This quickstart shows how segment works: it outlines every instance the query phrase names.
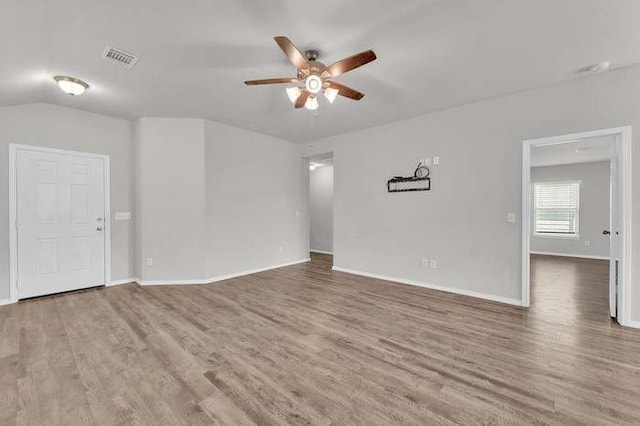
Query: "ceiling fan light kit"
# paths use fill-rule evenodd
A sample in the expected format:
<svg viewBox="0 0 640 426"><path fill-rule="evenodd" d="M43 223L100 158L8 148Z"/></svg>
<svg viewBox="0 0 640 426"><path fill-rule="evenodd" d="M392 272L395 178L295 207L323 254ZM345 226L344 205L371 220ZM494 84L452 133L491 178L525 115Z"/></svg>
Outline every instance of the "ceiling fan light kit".
<svg viewBox="0 0 640 426"><path fill-rule="evenodd" d="M304 107L309 110L317 110L318 106L317 94L321 92L332 105L338 95L358 101L363 98L365 94L332 80L336 77L378 59L372 50L368 50L338 61L328 66L318 61L319 54L318 50L307 50L303 55L287 37L280 36L273 38L297 70L296 78L273 78L245 81L245 85L284 84L299 84L286 89L287 96L296 109Z"/></svg>

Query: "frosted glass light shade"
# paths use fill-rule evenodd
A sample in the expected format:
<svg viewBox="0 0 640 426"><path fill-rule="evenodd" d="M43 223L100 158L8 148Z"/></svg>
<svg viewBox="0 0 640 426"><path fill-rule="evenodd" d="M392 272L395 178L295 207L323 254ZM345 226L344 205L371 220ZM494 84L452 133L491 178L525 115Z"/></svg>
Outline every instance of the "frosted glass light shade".
<svg viewBox="0 0 640 426"><path fill-rule="evenodd" d="M308 77L307 78L305 82L306 89L311 93L314 94L318 93L322 88L323 83L321 78L317 75L313 74Z"/></svg>
<svg viewBox="0 0 640 426"><path fill-rule="evenodd" d="M85 90L89 88L89 85L85 82L81 80L72 77L64 76L55 76L54 79L58 85L61 90L66 93L73 96L80 95L85 92Z"/></svg>
<svg viewBox="0 0 640 426"><path fill-rule="evenodd" d="M305 104L305 108L309 110L316 110L318 107L318 102L316 97L315 96L311 97L311 95L307 100Z"/></svg>
<svg viewBox="0 0 640 426"><path fill-rule="evenodd" d="M333 88L326 88L323 93L326 99L332 104L335 100L337 96L339 91L337 89Z"/></svg>
<svg viewBox="0 0 640 426"><path fill-rule="evenodd" d="M295 103L301 93L301 89L298 87L291 87L286 89L287 95L291 103Z"/></svg>

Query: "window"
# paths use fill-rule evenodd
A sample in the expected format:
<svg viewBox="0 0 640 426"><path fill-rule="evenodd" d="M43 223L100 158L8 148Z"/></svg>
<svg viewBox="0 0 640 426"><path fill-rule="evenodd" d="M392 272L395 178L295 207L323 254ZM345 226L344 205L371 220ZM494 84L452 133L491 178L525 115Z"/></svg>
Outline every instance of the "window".
<svg viewBox="0 0 640 426"><path fill-rule="evenodd" d="M559 182L555 183L534 183L534 198L533 231L534 235L566 237L578 237L579 203L579 196L580 182Z"/></svg>

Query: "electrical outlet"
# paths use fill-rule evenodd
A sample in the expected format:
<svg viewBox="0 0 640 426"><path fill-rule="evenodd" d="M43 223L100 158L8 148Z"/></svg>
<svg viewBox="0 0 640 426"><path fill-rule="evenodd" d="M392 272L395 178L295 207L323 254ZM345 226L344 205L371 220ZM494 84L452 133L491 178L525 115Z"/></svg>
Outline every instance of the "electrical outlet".
<svg viewBox="0 0 640 426"><path fill-rule="evenodd" d="M431 159L429 157L425 157L425 158L420 159L420 162L425 166L430 166L431 164Z"/></svg>
<svg viewBox="0 0 640 426"><path fill-rule="evenodd" d="M434 165L438 165L440 163L439 156L435 156L434 158L433 156L433 163Z"/></svg>
<svg viewBox="0 0 640 426"><path fill-rule="evenodd" d="M146 259L146 263L149 267L153 266L153 258L151 257L147 257Z"/></svg>
<svg viewBox="0 0 640 426"><path fill-rule="evenodd" d="M297 210L295 212L296 217L299 217L300 216L300 212L301 211Z"/></svg>
<svg viewBox="0 0 640 426"><path fill-rule="evenodd" d="M430 264L428 258L421 258L420 261L421 266L425 269L428 269Z"/></svg>
<svg viewBox="0 0 640 426"><path fill-rule="evenodd" d="M590 240L585 240L584 243L585 246L588 247L592 244L591 243Z"/></svg>
<svg viewBox="0 0 640 426"><path fill-rule="evenodd" d="M279 253L283 253L283 246L279 246Z"/></svg>
<svg viewBox="0 0 640 426"><path fill-rule="evenodd" d="M433 269L437 269L438 263L437 265L437 260L435 259L431 259L430 262L430 268Z"/></svg>
<svg viewBox="0 0 640 426"><path fill-rule="evenodd" d="M516 214L514 212L511 212L507 213L507 222L510 223L515 223L516 221Z"/></svg>

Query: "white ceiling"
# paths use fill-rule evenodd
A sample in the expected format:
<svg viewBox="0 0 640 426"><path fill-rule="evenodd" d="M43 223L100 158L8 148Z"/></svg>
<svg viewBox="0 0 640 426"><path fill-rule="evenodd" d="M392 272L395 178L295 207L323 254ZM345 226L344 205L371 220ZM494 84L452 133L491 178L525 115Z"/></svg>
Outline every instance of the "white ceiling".
<svg viewBox="0 0 640 426"><path fill-rule="evenodd" d="M615 153L615 136L601 137L589 138L565 143L532 147L530 163L532 167L582 163L611 160Z"/></svg>
<svg viewBox="0 0 640 426"><path fill-rule="evenodd" d="M0 106L43 101L131 119L143 116L202 117L297 142L301 142L390 122L437 110L579 77L576 70L601 61L610 60L615 68L640 63L640 0L361 0L326 0L320 3L300 0L4 0L0 17L0 46L3 60L0 69ZM294 71L272 39L276 35L287 35L300 49L319 48L326 64L369 48L376 50L379 60L337 79L367 94L360 103L340 97L333 106L321 101L319 116L305 110L294 110L285 95L284 86L245 87L243 80L265 77L294 76ZM84 96L73 98L57 90L50 77L57 74L73 75L90 83L92 87ZM133 70L104 62L99 58L107 43L142 56Z"/></svg>

